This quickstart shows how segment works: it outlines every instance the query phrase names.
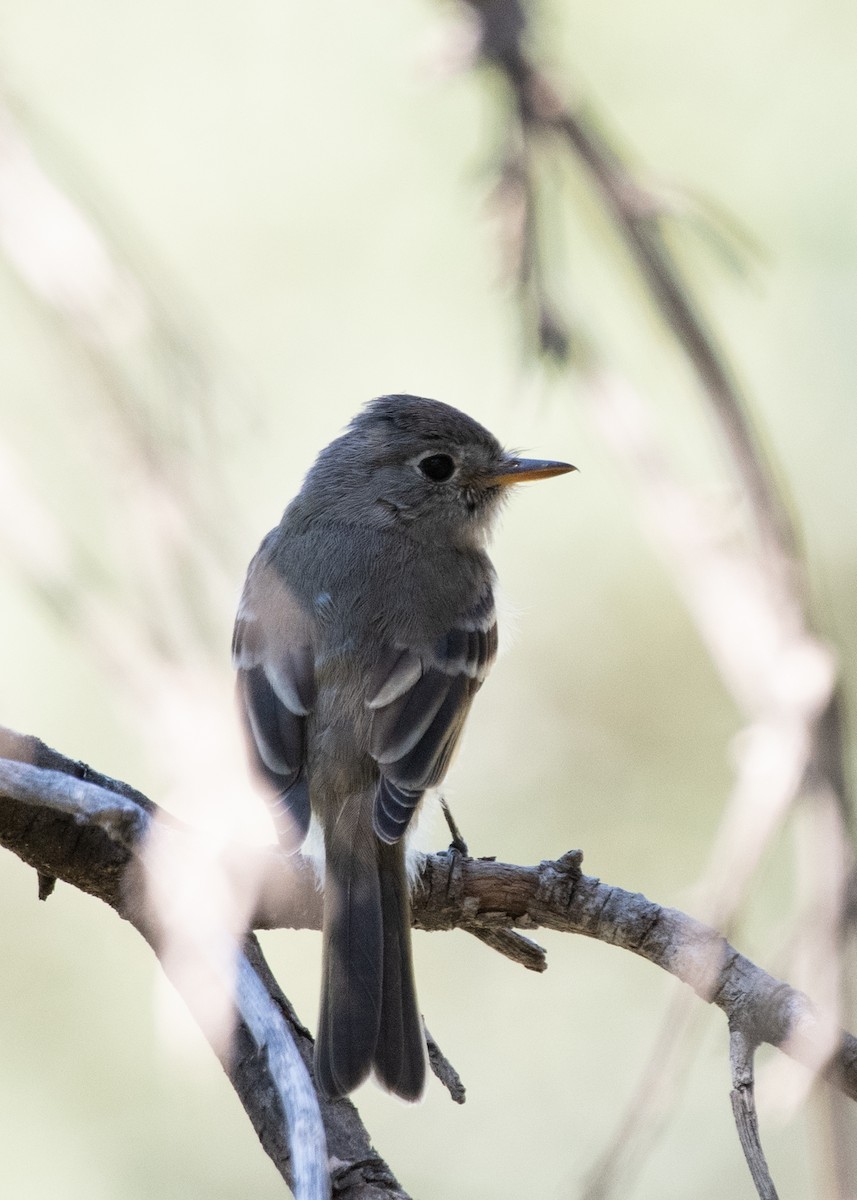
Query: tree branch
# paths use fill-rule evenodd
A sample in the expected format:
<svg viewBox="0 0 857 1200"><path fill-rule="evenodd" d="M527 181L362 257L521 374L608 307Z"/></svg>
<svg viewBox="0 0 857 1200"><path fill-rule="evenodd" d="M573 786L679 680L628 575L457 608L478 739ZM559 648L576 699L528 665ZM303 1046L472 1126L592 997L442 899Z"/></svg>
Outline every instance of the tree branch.
<svg viewBox="0 0 857 1200"><path fill-rule="evenodd" d="M234 984L235 1023L228 1048L218 1044L195 1009L195 998L165 966L208 1037L269 1156L296 1196L321 1200L332 1187L336 1196L356 1200L408 1200L389 1167L376 1152L354 1106L347 1100L332 1102L317 1097L311 1080L313 1041L272 976L255 936L249 936L242 949L235 948L236 968ZM104 901L133 923L158 953L159 937L146 916L140 861L137 857L154 816L167 822L176 837L192 838L194 833L172 819L138 791L54 751L38 739L0 728L0 842L37 870L40 878L58 878ZM293 873L306 893L306 904L294 903L291 918L318 926L318 893L310 867L303 863ZM270 864L273 871L282 867L282 859L275 855Z"/></svg>
<svg viewBox="0 0 857 1200"><path fill-rule="evenodd" d="M733 1029L730 1034L730 1059L733 1087L730 1097L740 1142L760 1200L778 1200L777 1192L772 1181L761 1145L755 1101L754 1086L754 1063L755 1045L741 1029Z"/></svg>
<svg viewBox="0 0 857 1200"><path fill-rule="evenodd" d="M631 481L640 514L673 577L714 663L746 723L736 747L735 782L702 884L709 896L707 915L714 925L728 928L765 849L802 792L808 798L817 853L801 862L832 901L826 911L827 939L838 946L853 929L855 910L854 825L842 743L844 699L836 661L813 614L799 530L729 357L671 240L674 206L663 191L652 187L608 132L592 105L567 96L534 54L537 11L521 0L464 0L479 24L471 62L490 70L502 83L505 147L496 190L505 218L503 252L516 263L522 317L543 356L566 368L583 364L584 394L601 434ZM557 212L542 200L551 184L545 165L570 164L580 169L619 240L651 305L696 377L706 413L718 431L743 503L719 502L687 482L649 420L645 399L605 365L591 338L565 318L552 287L563 275L574 283L573 267L548 254L544 220ZM616 1158L628 1148L628 1128L648 1121L653 1108L638 1103L639 1089L603 1158L615 1177ZM845 1001L834 954L824 979L810 976L829 1010ZM843 1176L853 1167L851 1147L841 1138L836 1148ZM830 861L845 863L839 879L830 868Z"/></svg>
<svg viewBox="0 0 857 1200"><path fill-rule="evenodd" d="M679 911L582 874L580 851L571 851L554 861L521 867L488 859L466 859L453 850L426 857L414 897L413 923L422 930L533 929L540 927L576 933L631 950L688 984L703 999L725 1012L731 1029L744 1031L754 1043L767 1042L816 1070L824 1060L830 1031L806 995L751 963L716 930ZM35 741L5 730L0 738L0 842L42 873L53 875L98 896L127 916L134 909L134 887L122 886L123 873L132 862L143 819L135 813L137 795L127 784L107 791L99 781L114 782ZM283 857L275 848L256 850L266 861L254 924L256 928L320 928L321 904L314 873L300 856ZM850 1098L857 1099L857 1037L842 1032L823 1074ZM52 768L20 763L20 756L33 753ZM147 799L136 811L152 812L156 807ZM194 835L173 822L177 837Z"/></svg>

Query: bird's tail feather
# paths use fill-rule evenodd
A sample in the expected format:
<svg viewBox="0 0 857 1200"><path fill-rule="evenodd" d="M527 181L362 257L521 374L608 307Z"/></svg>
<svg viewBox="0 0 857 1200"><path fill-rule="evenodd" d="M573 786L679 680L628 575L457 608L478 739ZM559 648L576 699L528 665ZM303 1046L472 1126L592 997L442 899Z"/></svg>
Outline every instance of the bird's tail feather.
<svg viewBox="0 0 857 1200"><path fill-rule="evenodd" d="M415 987L411 948L410 898L402 842L389 845L379 842L378 847L383 936L383 958L380 1029L373 1064L379 1082L390 1091L413 1102L421 1097L425 1086L426 1064L425 1040Z"/></svg>
<svg viewBox="0 0 857 1200"><path fill-rule="evenodd" d="M425 1046L414 983L410 943L410 905L402 845L383 846L374 834L371 817L372 795L347 798L338 819L327 824L325 831L325 861L324 938L320 1013L315 1055L316 1080L330 1098L346 1094L362 1083L374 1067L380 1084L406 1099L415 1100L422 1094L425 1080Z"/></svg>

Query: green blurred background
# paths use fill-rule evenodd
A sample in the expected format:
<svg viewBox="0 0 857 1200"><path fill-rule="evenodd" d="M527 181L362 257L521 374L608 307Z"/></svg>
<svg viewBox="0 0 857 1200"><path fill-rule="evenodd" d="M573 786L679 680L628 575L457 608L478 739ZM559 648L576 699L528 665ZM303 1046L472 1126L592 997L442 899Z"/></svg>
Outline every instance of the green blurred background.
<svg viewBox="0 0 857 1200"><path fill-rule="evenodd" d="M214 702L230 707L229 632L245 564L314 456L368 397L393 390L435 396L468 410L511 445L578 463L581 475L518 493L497 536L494 558L517 621L513 643L478 700L448 793L473 851L527 863L581 846L589 872L665 903L688 907L731 783L729 743L740 723L637 520L631 495L588 420L572 381L532 363L487 213L499 146L502 97L486 74L441 69L460 40L454 7L418 1L298 5L288 0L131 5L125 0L1 0L2 79L45 170L108 223L117 244L155 289L219 382L189 401L179 360L134 350L112 381L5 263L0 263L0 409L4 444L27 486L94 561L75 580L137 618L147 569L134 542L146 509L104 430L119 419L172 446L188 487L218 498L211 518L233 593L186 600L208 613L203 645L215 666ZM535 46L563 94L589 97L652 177L712 198L750 230L763 252L745 278L730 269L693 222L675 224L674 242L733 356L802 524L819 607L848 667L857 628L857 405L857 262L854 51L857 10L846 2L585 4L539 4ZM284 1191L214 1059L187 1022L181 1048L158 1032L155 965L145 945L104 906L61 885L47 906L37 905L35 875L5 851L0 857L0 1181L5 1195L110 1198L278 1196ZM575 1196L633 1090L673 988L653 967L600 944L548 935L549 972L531 976L460 933L416 937L417 974L426 1021L469 1087L463 1109L433 1085L424 1104L407 1109L369 1086L357 1097L376 1144L409 1190L422 1197ZM121 683L68 622L34 596L10 554L0 566L4 642L0 719L159 797L171 773L122 706ZM721 462L697 394L582 179L558 179L548 218L563 299L606 358L652 400L668 437L715 489ZM703 1011L674 1114L625 1196L633 1200L754 1195L732 1125L724 1020ZM788 831L770 854L735 940L764 967L782 968L783 927L792 909L794 847ZM824 1195L811 1118L770 1105L761 1120L775 1179L792 1199ZM283 933L264 938L280 980L306 1021L315 1019L319 938Z"/></svg>

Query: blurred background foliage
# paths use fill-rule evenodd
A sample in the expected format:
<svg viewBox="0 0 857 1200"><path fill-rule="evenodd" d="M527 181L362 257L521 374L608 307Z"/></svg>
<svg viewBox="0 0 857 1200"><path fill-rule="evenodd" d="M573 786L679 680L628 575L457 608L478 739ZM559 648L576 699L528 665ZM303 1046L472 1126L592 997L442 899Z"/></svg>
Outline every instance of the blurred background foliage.
<svg viewBox="0 0 857 1200"><path fill-rule="evenodd" d="M474 711L448 794L473 852L526 863L582 846L589 872L689 911L731 781L730 739L741 723L636 516L630 492L579 401L574 378L535 360L499 250L492 196L503 138L500 84L462 61L469 34L458 8L415 0L366 5L259 0L129 4L124 0L0 0L1 166L17 136L112 248L114 281L91 310L33 287L16 262L13 174L0 189L0 267L4 645L1 720L164 799L182 743L160 744L132 676L139 654L199 678L214 709L231 711L230 629L246 563L317 452L371 395L401 390L437 397L468 410L512 446L577 462L581 475L516 495L494 550L516 633ZM734 215L758 247L734 260L702 205L681 203L669 237L734 360L803 531L817 608L840 653L846 681L857 640L857 413L855 161L846 136L856 114L853 62L857 9L839 0L816 4L545 3L537 5L532 47L562 95L592 102L645 176ZM8 1195L278 1197L283 1189L215 1061L176 1007L165 1020L150 951L103 906L61 885L47 908L36 904L33 872L1 856L0 1171ZM432 1086L424 1105L406 1109L369 1086L357 1097L377 1147L415 1196L578 1196L649 1055L673 986L650 966L600 944L547 935L550 971L532 977L463 935L416 935L417 972L427 1022L469 1087L463 1110ZM583 176L572 168L549 177L542 213L553 287L569 320L655 405L663 437L682 452L687 473L722 492L722 456L691 379ZM725 1028L720 1013L700 1011L672 1117L622 1194L632 1199L753 1195L731 1121ZM824 1148L812 1113L783 1101L782 1067L767 1090L762 1055L762 1127L775 1179L792 1200L827 1194ZM782 970L794 894L795 834L789 827L770 850L734 937L741 949L772 971ZM318 936L279 933L264 940L283 986L309 1023L317 1005ZM69 246L44 242L45 271ZM199 722L192 755L206 754L207 724ZM106 607L80 617L93 594Z"/></svg>

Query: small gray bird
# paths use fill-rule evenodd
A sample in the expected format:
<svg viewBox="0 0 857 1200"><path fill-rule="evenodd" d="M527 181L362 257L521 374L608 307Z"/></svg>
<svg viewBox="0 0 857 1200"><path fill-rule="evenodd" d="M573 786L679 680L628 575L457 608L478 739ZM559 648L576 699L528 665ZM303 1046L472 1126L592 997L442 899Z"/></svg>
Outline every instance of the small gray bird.
<svg viewBox="0 0 857 1200"><path fill-rule="evenodd" d="M409 1101L419 1098L425 1086L426 1050L414 981L410 941L410 905L403 837L425 791L442 783L472 702L494 659L497 646L493 567L484 550L490 529L511 484L554 476L575 469L566 463L528 460L509 455L483 426L447 404L419 397L393 394L372 400L319 456L277 528L268 534L250 565L235 626L233 655L251 760L268 789L281 843L292 850L303 842L313 813L323 829L325 856L323 970L315 1065L317 1084L329 1098L348 1094L373 1071L381 1085Z"/></svg>

